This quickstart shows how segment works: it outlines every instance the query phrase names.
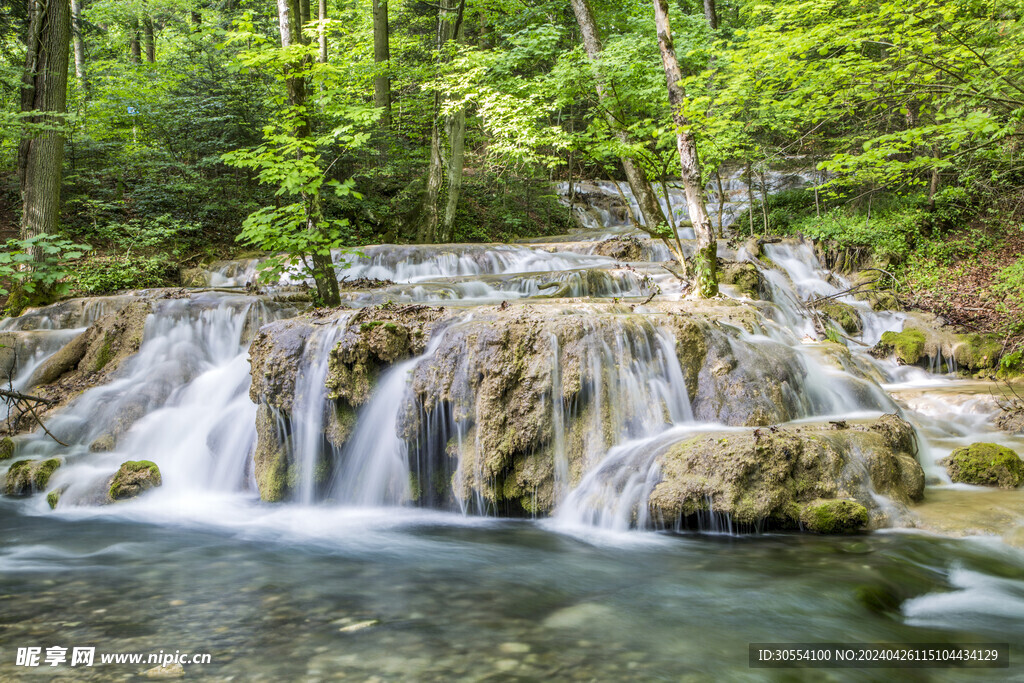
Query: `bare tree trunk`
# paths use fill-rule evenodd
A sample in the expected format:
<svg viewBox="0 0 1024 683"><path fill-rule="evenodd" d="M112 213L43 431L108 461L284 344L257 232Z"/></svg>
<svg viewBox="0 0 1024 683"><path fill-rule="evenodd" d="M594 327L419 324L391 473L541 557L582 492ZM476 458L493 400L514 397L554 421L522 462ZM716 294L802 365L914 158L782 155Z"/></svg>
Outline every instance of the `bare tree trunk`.
<svg viewBox="0 0 1024 683"><path fill-rule="evenodd" d="M462 176L462 150L465 124L458 125L459 114L443 116L441 112L444 102L442 94L435 91L434 104L434 121L431 140L431 159L424 202L425 218L418 233L418 241L422 243L433 243L439 240L450 239L451 225L448 221L449 215L454 221L454 211L457 206ZM447 61L443 51L448 42L460 36L466 0L441 0L438 17L436 43L442 62ZM457 185L453 187L452 179L457 179ZM454 158L457 151L460 158Z"/></svg>
<svg viewBox="0 0 1024 683"><path fill-rule="evenodd" d="M129 27L129 58L131 63L138 64L141 62L141 54L139 28L139 22L137 18L133 18L130 22Z"/></svg>
<svg viewBox="0 0 1024 683"><path fill-rule="evenodd" d="M340 294L337 279L332 260L330 256L315 253L311 255L313 278L316 286L318 298L323 305L336 306L340 304ZM282 47L286 48L295 43L306 43L299 24L301 0L277 0L279 24ZM309 232L319 232L322 219L322 207L320 194L316 193L304 193L302 197L305 216L306 228ZM302 77L288 75L286 82L290 104L296 108L302 108L306 101L306 84ZM298 125L294 133L299 138L310 137L312 133L309 117L307 113L300 116ZM293 64L286 67L286 74L302 68L302 64ZM308 12L308 0L306 6Z"/></svg>
<svg viewBox="0 0 1024 683"><path fill-rule="evenodd" d="M718 28L718 18L716 9L715 0L704 0L704 11L706 19L709 26L713 30Z"/></svg>
<svg viewBox="0 0 1024 683"><path fill-rule="evenodd" d="M146 59L147 63L155 63L156 55L156 48L153 21L149 16L143 19L143 27L145 47Z"/></svg>
<svg viewBox="0 0 1024 683"><path fill-rule="evenodd" d="M319 0L318 14L318 18L321 24L321 28L319 36L319 45L320 49L319 56L319 61L326 64L328 60L328 48L326 27L323 22L327 20L326 0Z"/></svg>
<svg viewBox="0 0 1024 683"><path fill-rule="evenodd" d="M613 94L607 86L600 68L602 47L593 14L587 0L571 0L571 6L581 30L584 47L595 74L595 89L599 99L605 107L607 122L619 141L625 146L632 146L632 141L629 134L611 112L614 98ZM660 227L668 225L652 186L646 175L636 164L636 160L624 155L621 160L627 180L637 201L648 232L658 237Z"/></svg>
<svg viewBox="0 0 1024 683"><path fill-rule="evenodd" d="M377 72L374 78L374 100L375 106L383 110L381 124L383 128L390 129L392 121L391 84L387 71L390 61L388 14L388 0L373 0L374 56Z"/></svg>
<svg viewBox="0 0 1024 683"><path fill-rule="evenodd" d="M753 216L754 206L753 183L753 172L751 162L748 160L746 164L746 181L748 201L748 208L749 228L751 237L754 236Z"/></svg>
<svg viewBox="0 0 1024 683"><path fill-rule="evenodd" d="M310 0L298 0L299 10L298 16L300 17L299 23L300 25L299 29L301 34L302 27L309 23L311 19Z"/></svg>
<svg viewBox="0 0 1024 683"><path fill-rule="evenodd" d="M84 42L82 34L81 11L81 0L71 0L72 27L75 73L80 88L84 89L86 84L85 71L85 55Z"/></svg>
<svg viewBox="0 0 1024 683"><path fill-rule="evenodd" d="M33 112L27 122L44 129L29 129L19 143L18 168L22 202L21 237L27 239L45 233L55 233L59 222L64 137L59 128L63 125L66 108L67 82L71 26L69 0L31 0L29 7L29 29L26 44L25 70L22 78L21 112ZM33 256L38 260L42 252L34 252Z"/></svg>
<svg viewBox="0 0 1024 683"><path fill-rule="evenodd" d="M697 240L697 248L694 258L694 270L696 277L696 293L703 298L718 295L717 266L717 242L713 225L706 209L705 196L697 147L682 109L686 96L680 83L683 78L674 49L668 12L668 0L654 0L656 26L673 119L676 129L677 144L681 165L681 175L691 221Z"/></svg>

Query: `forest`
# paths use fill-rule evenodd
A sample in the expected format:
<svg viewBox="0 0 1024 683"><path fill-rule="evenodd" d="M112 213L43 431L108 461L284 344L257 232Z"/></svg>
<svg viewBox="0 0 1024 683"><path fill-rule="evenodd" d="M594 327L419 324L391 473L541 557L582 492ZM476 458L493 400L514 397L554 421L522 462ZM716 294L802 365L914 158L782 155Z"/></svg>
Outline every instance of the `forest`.
<svg viewBox="0 0 1024 683"><path fill-rule="evenodd" d="M119 2L89 1L70 3L14 2L0 16L3 50L0 152L5 170L0 220L7 238L3 278L35 304L66 293L87 294L179 283L182 267L254 250L286 255L313 272L318 253L376 243L497 242L566 232L571 217L556 202L551 182L587 178L614 179L642 198L683 173L677 141L685 139L691 183L712 184L724 166L740 167L751 186L769 169L789 165L816 170L813 186L773 196L731 227L740 233L797 234L869 251L888 263L913 302L979 327L1019 335L1024 265L1019 259L1021 66L1017 53L1020 5L1012 2L657 3L637 2L325 2ZM651 201L639 202L651 235L671 238L674 227Z"/></svg>
<svg viewBox="0 0 1024 683"><path fill-rule="evenodd" d="M1005 680L1022 675L1024 619L1024 0L226 0L8 0L0 5L0 485L0 680L44 672L89 681L187 677L199 680L788 680L862 645L874 664L853 661L835 680L881 680L928 663L927 680Z"/></svg>

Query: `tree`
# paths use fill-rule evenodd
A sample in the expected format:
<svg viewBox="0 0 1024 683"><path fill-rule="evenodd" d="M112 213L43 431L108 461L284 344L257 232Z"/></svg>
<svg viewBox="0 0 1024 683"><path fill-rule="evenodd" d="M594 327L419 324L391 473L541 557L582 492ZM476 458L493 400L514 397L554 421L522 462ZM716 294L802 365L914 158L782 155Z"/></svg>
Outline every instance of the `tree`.
<svg viewBox="0 0 1024 683"><path fill-rule="evenodd" d="M600 103L604 110L607 123L621 146L621 162L629 185L637 201L645 222L647 231L654 235L664 237L666 229L670 229L650 181L636 159L628 151L635 145L623 122L616 118L614 113L617 109L614 95L608 87L601 67L602 45L593 13L587 0L571 0L571 5L582 35L584 49L593 68L595 89ZM680 262L684 263L681 250L678 246L678 235L675 235L676 246L665 240Z"/></svg>
<svg viewBox="0 0 1024 683"><path fill-rule="evenodd" d="M374 101L376 106L382 109L381 125L386 129L390 129L392 116L391 107L391 85L390 76L387 71L390 66L390 43L388 9L388 0L372 0L374 61L377 69L374 78Z"/></svg>
<svg viewBox="0 0 1024 683"><path fill-rule="evenodd" d="M688 121L683 113L686 96L681 84L683 77L674 49L667 0L654 0L656 28L669 97L681 166L681 175L690 218L697 238L697 250L694 256L694 269L696 276L696 291L702 298L718 295L717 268L717 243L712 223L706 209L705 196L697 147Z"/></svg>
<svg viewBox="0 0 1024 683"><path fill-rule="evenodd" d="M82 20L81 18L82 4L81 0L71 0L72 24L72 28L74 51L75 74L81 88L85 88L85 51L84 40L82 34Z"/></svg>
<svg viewBox="0 0 1024 683"><path fill-rule="evenodd" d="M26 56L21 95L21 111L26 118L27 130L20 143L18 165L22 202L21 236L25 240L39 235L55 233L59 222L64 139L62 130L65 123L70 34L71 28L69 0L32 0L30 6L30 22L26 45Z"/></svg>
<svg viewBox="0 0 1024 683"><path fill-rule="evenodd" d="M465 120L465 110L458 106L452 112L441 90L434 89L434 121L431 134L430 163L428 171L424 204L425 217L419 231L418 240L423 243L450 242L462 184L464 158ZM461 39L466 0L441 0L438 12L436 42L439 67L449 61L449 42Z"/></svg>

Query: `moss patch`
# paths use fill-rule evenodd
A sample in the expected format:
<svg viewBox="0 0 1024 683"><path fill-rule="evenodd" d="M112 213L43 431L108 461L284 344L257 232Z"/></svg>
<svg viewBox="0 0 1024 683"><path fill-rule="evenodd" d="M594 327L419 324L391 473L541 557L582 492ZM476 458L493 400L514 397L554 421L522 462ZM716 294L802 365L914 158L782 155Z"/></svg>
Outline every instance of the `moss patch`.
<svg viewBox="0 0 1024 683"><path fill-rule="evenodd" d="M837 301L833 301L820 304L816 307L822 313L839 325L847 334L854 335L859 334L862 330L862 322L860 316L854 308L848 304Z"/></svg>
<svg viewBox="0 0 1024 683"><path fill-rule="evenodd" d="M1000 336L991 334L985 335L972 333L968 334L957 335L955 344L953 348L953 356L959 368L974 372L982 370L991 370L999 367L999 362L1003 352L1003 344Z"/></svg>
<svg viewBox="0 0 1024 683"><path fill-rule="evenodd" d="M976 443L966 447L957 449L939 463L945 466L952 481L985 486L997 486L1001 488L1015 488L1024 483L1024 461L1011 449L993 443Z"/></svg>
<svg viewBox="0 0 1024 683"><path fill-rule="evenodd" d="M851 533L863 530L867 526L869 518L867 509L862 505L854 501L844 500L824 500L811 502L802 509L800 516L800 520L803 526L813 532L825 534L838 534Z"/></svg>
<svg viewBox="0 0 1024 683"><path fill-rule="evenodd" d="M13 457L15 449L15 445L13 441L10 437L3 437L0 441L0 460L6 460Z"/></svg>
<svg viewBox="0 0 1024 683"><path fill-rule="evenodd" d="M922 331L914 328L909 328L899 332L888 331L883 334L879 343L872 350L872 354L880 358L894 353L897 360L901 365L917 365L924 356L926 341L926 336Z"/></svg>
<svg viewBox="0 0 1024 683"><path fill-rule="evenodd" d="M6 495L15 496L25 496L45 490L54 471L61 466L62 461L56 458L52 458L43 461L23 460L13 463L7 473L4 491Z"/></svg>

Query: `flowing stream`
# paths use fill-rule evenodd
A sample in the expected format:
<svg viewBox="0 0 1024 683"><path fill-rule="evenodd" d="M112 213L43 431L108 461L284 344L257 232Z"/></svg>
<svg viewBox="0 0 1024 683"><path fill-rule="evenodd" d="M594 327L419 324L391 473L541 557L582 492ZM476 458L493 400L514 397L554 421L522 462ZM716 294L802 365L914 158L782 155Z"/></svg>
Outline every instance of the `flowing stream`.
<svg viewBox="0 0 1024 683"><path fill-rule="evenodd" d="M258 409L250 397L249 345L259 327L298 313L273 297L205 291L155 301L138 350L108 383L87 390L46 422L69 446L59 446L41 432L19 438L17 458L63 458L49 485L64 492L55 511L42 496L0 499L0 680L21 679L12 647L95 646L102 652L210 652L212 663L187 669L200 680L407 680L589 679L689 680L765 678L746 666L749 642L1010 642L1012 669L972 672L992 681L1024 678L1024 492L951 485L937 461L961 444L996 440L1024 454L1024 440L995 430L992 386L871 358L867 352L886 330L901 330L905 317L841 294L849 283L820 265L810 245L793 242L766 245L764 259L721 242L720 257L754 263L766 286L755 331L722 323L715 339L747 381L741 395L708 399L689 389L665 307L682 298L678 280L661 265L668 251L633 228L619 187L596 181L559 189L585 228L567 237L512 245L376 246L338 266L340 277L384 279L381 287L346 292L348 312L327 320L308 338L295 380L294 405L276 426L296 467L291 501L271 504L260 502L253 465ZM739 529L710 502L696 529L654 532L646 503L659 476L657 455L686 436L729 429L731 411L771 402L793 423L868 418L900 410L915 426L928 485L924 504L893 516L897 529L843 538ZM416 409L418 437L402 436L413 389L449 340L503 302L523 302L584 321L576 338L541 336L550 388L538 407L552 421L553 513L542 519L496 518L479 485L482 416L454 403ZM386 368L356 415L352 434L341 447L327 439L329 355L356 309L381 303L446 305L456 312L415 355ZM99 318L128 304L132 297L109 297L46 308L0 324L16 343L17 357L5 357L13 387L25 390L43 361ZM843 365L830 358L802 301L832 294L856 309L863 324ZM158 462L164 485L131 502L97 506L112 472L126 459ZM253 278L257 262L219 264L208 278L218 288L240 287ZM732 175L723 179L725 223L744 209L746 187ZM143 671L147 666L110 664L85 671L76 680L114 680ZM638 258L605 255L601 246L609 239L636 240ZM771 400L758 382L768 372L794 378ZM455 481L453 498L430 494L428 482ZM597 314L588 305L621 301L622 314ZM671 208L685 221L681 192L670 186ZM932 669L928 679L962 680L955 670ZM772 178L771 190L802 181L796 174ZM843 679L876 680L869 672L843 671ZM726 286L723 294L750 303L741 290ZM564 365L571 344L576 366ZM580 388L567 400L569 381Z"/></svg>

